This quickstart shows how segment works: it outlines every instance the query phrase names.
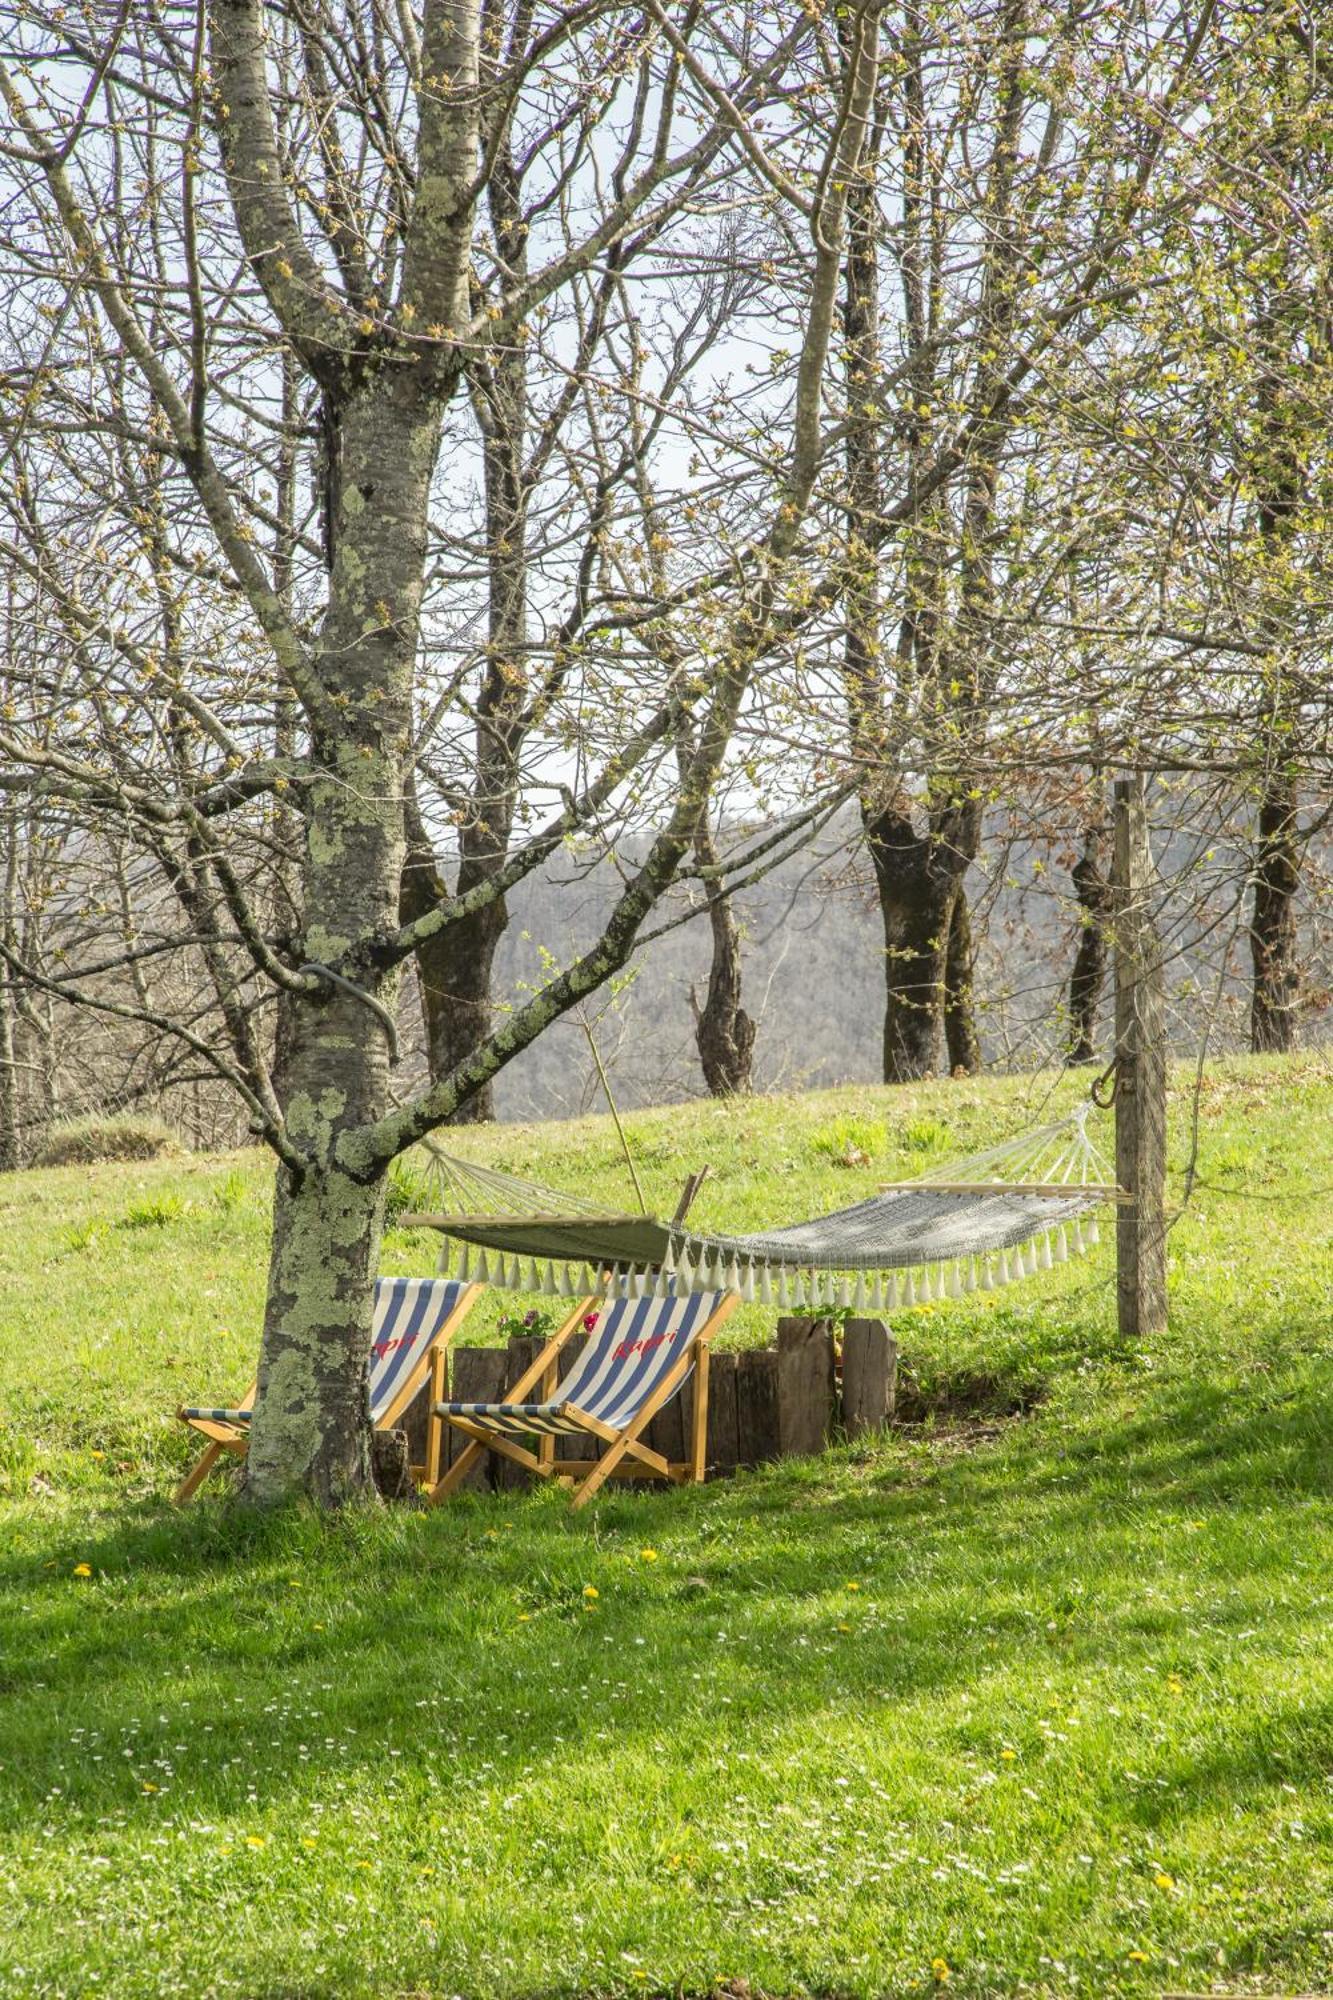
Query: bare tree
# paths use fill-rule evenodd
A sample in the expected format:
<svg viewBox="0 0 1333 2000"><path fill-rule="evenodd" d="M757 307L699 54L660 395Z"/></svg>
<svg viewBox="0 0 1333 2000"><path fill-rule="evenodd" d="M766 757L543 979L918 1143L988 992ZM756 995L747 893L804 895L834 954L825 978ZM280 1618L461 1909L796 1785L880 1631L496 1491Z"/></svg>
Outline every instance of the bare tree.
<svg viewBox="0 0 1333 2000"><path fill-rule="evenodd" d="M1235 53L1214 71L1206 145L1177 144L1177 179L1145 227L1139 295L1121 319L1127 346L1105 359L1094 407L1106 446L1099 471L1105 493L1121 491L1100 524L1113 543L1094 559L1101 576L1082 619L1127 687L1156 682L1134 725L1136 761L1226 771L1251 802L1251 1047L1287 1050L1295 1044L1301 993L1299 900L1305 851L1320 814L1302 809L1302 785L1328 756L1327 445L1333 372L1328 244L1328 117L1332 79L1305 10L1279 4L1255 11L1218 9L1219 40Z"/></svg>
<svg viewBox="0 0 1333 2000"><path fill-rule="evenodd" d="M1245 201L1244 231L1254 267L1261 273L1254 294L1248 346L1256 368L1254 410L1243 465L1254 493L1256 543L1263 595L1279 607L1303 584L1300 568L1312 499L1312 471L1326 449L1326 409L1319 390L1333 379L1333 265L1323 233L1313 231L1311 249L1294 228L1291 210L1310 218L1327 185L1331 151L1320 120L1311 117L1328 87L1317 62L1313 31L1293 17L1261 71L1271 121ZM1263 769L1259 785L1250 940L1252 968L1251 1042L1255 1052L1290 1050L1295 1044L1300 991L1297 910L1303 851L1298 769L1291 747L1299 732L1286 650L1290 622L1280 608L1265 618L1274 638L1261 719Z"/></svg>
<svg viewBox="0 0 1333 2000"><path fill-rule="evenodd" d="M297 18L257 0L211 0L206 43L142 17L95 50L22 15L11 24L20 63L0 68L31 248L14 273L25 301L42 291L95 350L66 375L38 359L19 388L40 409L55 375L47 422L7 426L16 453L51 453L71 398L95 431L156 442L172 479L172 572L209 578L242 632L206 666L164 653L137 609L151 555L105 564L107 596L89 598L63 535L43 535L41 486L15 515L8 555L78 642L80 725L69 746L49 750L23 725L0 728L0 752L89 813L110 813L171 880L209 965L227 1052L174 1015L127 1001L97 1002L179 1038L238 1092L279 1161L268 1294L245 1492L257 1503L303 1491L328 1504L366 1489L370 1469L364 1367L388 1163L483 1089L504 1063L627 961L646 917L684 863L786 596L825 448L822 403L849 180L855 175L876 74L872 5L857 6L841 58L801 7L769 17L740 50L696 8L521 10L501 61L495 19L475 5L428 0L419 32L408 9L310 7ZM407 787L421 725L415 707L435 479L450 413L565 286L645 226L659 230L699 199L699 166L787 208L805 243L795 387L759 515L682 686L599 684L598 763L561 786L563 802L498 868L402 917ZM390 1085L398 975L404 960L495 902L579 828L596 828L675 736L681 706L691 710L696 744L597 940L415 1097L396 1105ZM546 201L559 222L502 285L474 290L474 219L502 159L516 99L533 133L575 133L572 155L554 148ZM318 414L325 574L285 592L269 558L276 521L266 467L288 450L281 354L288 354ZM300 818L300 937L280 942L235 856L238 827L260 867L277 801ZM766 146L750 120L799 62L801 112ZM272 688L280 681L299 715L295 752L274 755ZM70 999L78 990L5 950L11 970ZM279 994L288 1012L278 1074L264 1020ZM164 253L155 244L173 215L162 193L170 170L180 228ZM125 357L118 399L104 392L109 356Z"/></svg>
<svg viewBox="0 0 1333 2000"><path fill-rule="evenodd" d="M1101 7L1056 14L1022 0L947 12L904 6L896 23L891 77L880 93L877 151L892 134L894 170L865 171L854 194L844 293L848 539L846 582L845 686L851 753L864 773L860 808L883 920L886 988L884 1078L900 1081L935 1069L943 1036L951 1068L975 1069L980 1056L971 998L972 943L965 879L979 851L998 711L1024 687L1046 712L1065 700L1043 673L1024 683L1012 600L1034 596L1038 543L1051 540L1050 519L1035 490L1032 467L1062 453L1070 367L1102 336L1123 289L1125 260L1170 121L1143 130L1144 94L1163 86L1172 106L1191 89L1209 11L1186 33L1148 13ZM1115 48L1124 71L1116 91L1084 92L1079 76ZM887 255L896 267L902 309L889 324L883 268ZM902 441L886 470L886 442Z"/></svg>

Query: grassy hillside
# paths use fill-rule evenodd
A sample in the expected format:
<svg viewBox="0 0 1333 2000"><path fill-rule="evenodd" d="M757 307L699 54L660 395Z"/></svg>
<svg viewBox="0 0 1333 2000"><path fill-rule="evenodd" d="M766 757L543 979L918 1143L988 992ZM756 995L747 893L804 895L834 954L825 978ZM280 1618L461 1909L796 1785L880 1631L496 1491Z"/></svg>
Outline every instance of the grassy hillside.
<svg viewBox="0 0 1333 2000"><path fill-rule="evenodd" d="M1199 1186L1171 1238L1172 1330L1132 1354L1116 1344L1109 1250L1027 1285L899 1317L903 1354L946 1407L937 1423L692 1493L613 1493L574 1520L552 1492L335 1522L237 1520L217 1498L177 1517L163 1503L187 1447L166 1412L182 1397L228 1395L251 1367L262 1287L268 1170L259 1155L10 1177L0 1191L0 1995L240 1995L278 2000L704 1992L745 1980L769 1993L994 1995L1308 1990L1333 1985L1333 1250L1333 1077L1312 1060L1219 1065L1199 1100ZM1049 1115L1043 1087L1012 1082L825 1094L638 1114L630 1138L659 1209L694 1165L714 1167L698 1213L722 1228L799 1218ZM457 1149L545 1181L625 1199L624 1166L606 1120L457 1135ZM980 1372L1041 1397L1023 1419L953 1420L947 1392ZM397 1236L384 1267L429 1270L433 1243ZM1172 1103L1177 1165L1189 1149L1189 1078ZM751 1308L733 1337L762 1337L766 1316ZM850 1138L870 1166L835 1165Z"/></svg>

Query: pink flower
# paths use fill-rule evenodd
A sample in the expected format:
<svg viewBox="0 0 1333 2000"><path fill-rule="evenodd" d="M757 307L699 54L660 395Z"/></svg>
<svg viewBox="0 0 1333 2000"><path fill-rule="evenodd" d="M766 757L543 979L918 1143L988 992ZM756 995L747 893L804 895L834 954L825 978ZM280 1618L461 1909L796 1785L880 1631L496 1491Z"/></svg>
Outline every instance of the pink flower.
<svg viewBox="0 0 1333 2000"><path fill-rule="evenodd" d="M596 1327L599 1315L594 1311L584 1315L582 1323L585 1330L589 1332L593 1331Z"/></svg>

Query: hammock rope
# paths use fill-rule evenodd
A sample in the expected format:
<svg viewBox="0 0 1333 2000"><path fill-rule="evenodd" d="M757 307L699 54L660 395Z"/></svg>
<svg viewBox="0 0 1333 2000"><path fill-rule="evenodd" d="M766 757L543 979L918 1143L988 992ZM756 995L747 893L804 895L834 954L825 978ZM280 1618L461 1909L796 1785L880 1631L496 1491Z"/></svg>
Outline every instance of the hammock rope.
<svg viewBox="0 0 1333 2000"><path fill-rule="evenodd" d="M450 1240L461 1246L458 1276L529 1293L572 1299L598 1292L624 1298L665 1297L700 1289L734 1291L743 1299L790 1310L892 1311L1004 1285L1063 1263L1100 1239L1096 1210L1118 1194L1109 1168L1088 1130L1090 1105L980 1153L932 1169L912 1182L891 1185L858 1204L803 1223L740 1236L697 1231L646 1216L619 1214L562 1191L428 1148L443 1212L415 1219L443 1231L442 1271L448 1266Z"/></svg>

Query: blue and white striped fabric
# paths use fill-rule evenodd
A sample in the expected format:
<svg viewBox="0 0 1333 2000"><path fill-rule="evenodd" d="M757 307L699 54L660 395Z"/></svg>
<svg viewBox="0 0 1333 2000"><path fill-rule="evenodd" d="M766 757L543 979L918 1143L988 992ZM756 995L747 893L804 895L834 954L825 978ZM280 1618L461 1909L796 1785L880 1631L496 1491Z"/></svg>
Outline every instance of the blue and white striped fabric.
<svg viewBox="0 0 1333 2000"><path fill-rule="evenodd" d="M369 1357L369 1387L372 1422L377 1423L429 1350L456 1309L468 1285L460 1280L401 1277L375 1280L371 1346ZM239 1425L249 1424L253 1413L250 1409L187 1407L178 1413L184 1419Z"/></svg>
<svg viewBox="0 0 1333 2000"><path fill-rule="evenodd" d="M440 1414L460 1417L481 1429L499 1433L576 1433L586 1428L565 1412L570 1405L618 1432L629 1425L681 1356L689 1350L697 1333L712 1319L725 1292L694 1292L678 1299L616 1300L603 1304L589 1343L547 1402L518 1404L441 1403L435 1407Z"/></svg>

